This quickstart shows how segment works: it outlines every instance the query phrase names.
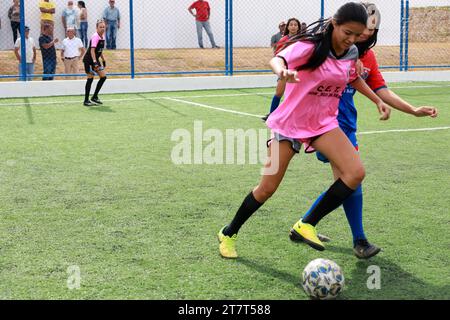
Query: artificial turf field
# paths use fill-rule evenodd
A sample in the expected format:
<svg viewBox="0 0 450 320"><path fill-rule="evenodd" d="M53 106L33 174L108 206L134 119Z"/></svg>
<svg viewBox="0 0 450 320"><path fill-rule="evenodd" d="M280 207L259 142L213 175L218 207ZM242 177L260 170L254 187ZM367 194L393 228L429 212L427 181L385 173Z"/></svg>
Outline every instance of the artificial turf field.
<svg viewBox="0 0 450 320"><path fill-rule="evenodd" d="M353 255L350 232L343 210L339 209L327 216L318 226L318 231L333 238L320 253L305 245L289 242L288 231L295 221L332 182L330 167L317 161L314 155L301 153L294 158L278 191L240 230L237 245L239 258L233 261L222 259L218 252L217 231L232 218L243 199L260 178L261 163L175 164L172 155L178 142L172 139L174 132L191 132L194 151L195 125L201 124L203 133L242 129L258 132L266 127L258 116L267 113L274 89L255 89L103 95L104 105L91 108L82 107L82 96L15 99L0 99L0 121L2 132L0 153L0 299L308 299L300 285L301 272L310 260L320 257L334 260L342 267L347 286L339 299L450 299L450 216L450 83L403 83L390 86L396 93L414 105L431 105L440 108L437 119L413 117L394 110L389 121L379 122L376 107L360 95L355 96L359 112L360 151L367 173L364 183L364 227L369 240L384 249L379 255L367 261L360 261ZM369 265L381 268L381 289L368 289ZM79 288L69 289L68 282L73 285L73 270L80 270ZM204 141L199 152L208 152L209 141Z"/></svg>

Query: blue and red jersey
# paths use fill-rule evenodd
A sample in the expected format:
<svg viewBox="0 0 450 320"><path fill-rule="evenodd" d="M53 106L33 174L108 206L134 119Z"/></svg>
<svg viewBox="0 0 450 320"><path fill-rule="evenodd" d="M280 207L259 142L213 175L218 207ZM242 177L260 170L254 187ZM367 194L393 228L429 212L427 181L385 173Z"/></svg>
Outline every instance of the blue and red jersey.
<svg viewBox="0 0 450 320"><path fill-rule="evenodd" d="M354 101L354 97L356 90L349 83L343 93L340 99L339 104L338 122L340 127L348 131L357 131L357 110ZM379 70L378 65L374 52L370 48L360 59L364 67L364 72L361 76L366 82L371 89L375 92L383 88L387 88L384 78Z"/></svg>

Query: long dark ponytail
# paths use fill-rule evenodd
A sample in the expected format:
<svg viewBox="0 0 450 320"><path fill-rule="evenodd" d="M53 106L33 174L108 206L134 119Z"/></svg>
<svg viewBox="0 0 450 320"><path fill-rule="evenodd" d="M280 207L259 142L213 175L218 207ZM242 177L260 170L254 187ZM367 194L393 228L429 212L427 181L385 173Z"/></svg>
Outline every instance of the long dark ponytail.
<svg viewBox="0 0 450 320"><path fill-rule="evenodd" d="M297 68L297 70L313 70L320 66L327 58L332 47L332 34L334 29L331 18L319 20L309 25L306 29L301 31L298 35L292 38L286 45L286 47L291 44L298 41L308 41L314 43L315 47L312 55L306 63ZM366 9L361 3L349 2L340 7L333 17L337 25L340 25L349 22L357 22L366 25L367 19L368 17Z"/></svg>
<svg viewBox="0 0 450 320"><path fill-rule="evenodd" d="M356 47L357 46L359 53L359 57L363 56L367 51L375 46L377 42L378 29L375 29L375 30L372 36L367 39L366 41L362 42L355 43Z"/></svg>

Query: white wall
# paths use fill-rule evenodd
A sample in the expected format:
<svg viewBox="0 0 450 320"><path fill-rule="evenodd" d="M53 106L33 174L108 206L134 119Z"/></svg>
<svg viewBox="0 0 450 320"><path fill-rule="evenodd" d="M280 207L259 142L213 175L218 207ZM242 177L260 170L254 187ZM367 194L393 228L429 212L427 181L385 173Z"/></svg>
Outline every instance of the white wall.
<svg viewBox="0 0 450 320"><path fill-rule="evenodd" d="M197 41L194 18L187 13L187 7L195 0L134 0L135 48L193 48L197 46ZM272 34L276 33L279 21L294 17L309 23L317 20L320 16L320 0L234 0L234 46L239 47L259 47L268 46ZM395 45L399 44L400 10L400 0L371 0L379 6L382 16L382 21L379 39L379 45ZM224 45L225 7L225 0L208 0L212 9L211 24L216 42L220 45ZM7 11L12 2L8 0L0 0L0 18L2 22L2 27L0 31L0 49L9 49L13 47L12 38ZM129 48L129 0L116 0L116 6L120 9L122 17L122 26L118 35L118 48ZM40 14L38 6L39 0L25 0L26 6L26 22L31 28L31 36L37 40L39 36L39 18ZM101 17L103 10L108 4L108 0L85 0L89 13L89 36L95 31L95 21ZM55 17L56 21L55 36L63 38L63 30L61 20L62 11L67 4L67 0L53 0L57 6ZM420 6L450 6L450 0L410 0L411 7ZM331 16L339 6L348 1L344 0L325 0L325 16ZM209 41L204 34L205 47L209 45Z"/></svg>
<svg viewBox="0 0 450 320"><path fill-rule="evenodd" d="M242 75L230 77L226 76L193 77L173 78L120 79L111 79L105 82L102 92L104 94L154 92L196 90L202 90L240 88L252 88L273 87L276 82L276 76L272 74L270 75ZM0 82L0 96L3 98L49 96L50 92L52 96L72 96L76 92L84 92L85 80L56 80L54 81L41 81L23 82L19 81L9 82ZM416 71L412 72L383 72L384 77L388 83L396 82L419 81L450 81L450 71ZM81 104L82 99L75 103Z"/></svg>

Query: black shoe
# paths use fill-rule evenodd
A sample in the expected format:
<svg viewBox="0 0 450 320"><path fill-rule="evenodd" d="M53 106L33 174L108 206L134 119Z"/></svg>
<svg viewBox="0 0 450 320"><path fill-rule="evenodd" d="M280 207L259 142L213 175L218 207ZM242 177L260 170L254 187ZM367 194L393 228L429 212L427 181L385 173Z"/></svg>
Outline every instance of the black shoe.
<svg viewBox="0 0 450 320"><path fill-rule="evenodd" d="M85 101L84 101L83 105L86 106L91 107L89 106L93 106L96 104L94 104L89 100Z"/></svg>
<svg viewBox="0 0 450 320"><path fill-rule="evenodd" d="M298 235L296 232L292 232L292 229L290 233L289 232L289 237L291 241L296 242L301 242L303 241ZM318 237L320 241L325 242L330 242L331 240L331 238L329 237L318 233L317 236Z"/></svg>
<svg viewBox="0 0 450 320"><path fill-rule="evenodd" d="M378 247L369 243L366 239L362 239L360 240L356 240L356 243L353 250L354 250L355 255L360 259L367 259L372 257L379 253L382 249Z"/></svg>
<svg viewBox="0 0 450 320"><path fill-rule="evenodd" d="M211 47L214 49L220 49L220 47L216 45L216 46Z"/></svg>
<svg viewBox="0 0 450 320"><path fill-rule="evenodd" d="M92 97L91 100L93 102L96 104L101 105L103 104L99 99L98 97Z"/></svg>
<svg viewBox="0 0 450 320"><path fill-rule="evenodd" d="M204 49L204 46L199 46L199 48Z"/></svg>

